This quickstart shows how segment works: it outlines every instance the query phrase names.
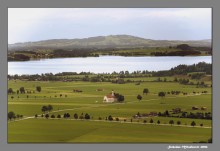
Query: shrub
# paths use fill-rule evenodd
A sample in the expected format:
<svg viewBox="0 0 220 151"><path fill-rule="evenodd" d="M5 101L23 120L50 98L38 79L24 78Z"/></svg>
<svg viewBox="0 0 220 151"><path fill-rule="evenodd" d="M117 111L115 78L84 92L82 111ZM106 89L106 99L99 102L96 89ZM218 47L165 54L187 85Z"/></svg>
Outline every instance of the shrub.
<svg viewBox="0 0 220 151"><path fill-rule="evenodd" d="M108 120L111 121L113 120L112 116L110 115L109 114Z"/></svg>
<svg viewBox="0 0 220 151"><path fill-rule="evenodd" d="M46 118L48 119L49 118L49 114L46 114L45 117Z"/></svg>
<svg viewBox="0 0 220 151"><path fill-rule="evenodd" d="M76 112L74 115L74 119L78 119L78 114Z"/></svg>

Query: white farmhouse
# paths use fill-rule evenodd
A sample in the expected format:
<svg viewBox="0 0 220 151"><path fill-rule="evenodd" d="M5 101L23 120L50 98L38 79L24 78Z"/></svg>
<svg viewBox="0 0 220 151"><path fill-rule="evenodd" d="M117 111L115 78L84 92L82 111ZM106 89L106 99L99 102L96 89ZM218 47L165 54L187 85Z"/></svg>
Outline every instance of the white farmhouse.
<svg viewBox="0 0 220 151"><path fill-rule="evenodd" d="M110 103L117 101L117 99L114 94L114 91L111 92L113 93L107 94L105 97L104 95L103 102Z"/></svg>

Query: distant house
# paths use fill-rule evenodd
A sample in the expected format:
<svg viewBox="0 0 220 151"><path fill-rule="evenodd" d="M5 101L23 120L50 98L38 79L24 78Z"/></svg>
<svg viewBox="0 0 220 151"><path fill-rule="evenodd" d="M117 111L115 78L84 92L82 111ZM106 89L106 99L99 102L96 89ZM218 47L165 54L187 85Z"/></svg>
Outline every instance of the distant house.
<svg viewBox="0 0 220 151"><path fill-rule="evenodd" d="M198 110L199 108L195 106L194 107L193 105L192 110Z"/></svg>
<svg viewBox="0 0 220 151"><path fill-rule="evenodd" d="M111 92L113 93L107 94L105 97L104 95L103 102L110 103L117 101L117 99L114 94L114 91Z"/></svg>
<svg viewBox="0 0 220 151"><path fill-rule="evenodd" d="M207 110L207 107L201 107L201 110Z"/></svg>

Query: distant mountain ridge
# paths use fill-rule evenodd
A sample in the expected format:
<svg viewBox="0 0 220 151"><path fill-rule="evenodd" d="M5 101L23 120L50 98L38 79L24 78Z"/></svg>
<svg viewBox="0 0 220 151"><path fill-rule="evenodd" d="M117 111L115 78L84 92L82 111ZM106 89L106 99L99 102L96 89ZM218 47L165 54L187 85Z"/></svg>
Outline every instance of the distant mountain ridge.
<svg viewBox="0 0 220 151"><path fill-rule="evenodd" d="M92 37L80 39L55 39L45 40L34 42L26 42L22 43L8 44L8 49L9 51L16 50L31 50L43 48L44 49L65 49L70 50L76 48L100 49L107 48L130 48L151 47L162 47L175 46L181 44L187 44L191 46L202 47L211 47L211 39L199 40L191 40L187 41L175 40L155 40L142 38L129 35L111 35L107 36L102 36Z"/></svg>

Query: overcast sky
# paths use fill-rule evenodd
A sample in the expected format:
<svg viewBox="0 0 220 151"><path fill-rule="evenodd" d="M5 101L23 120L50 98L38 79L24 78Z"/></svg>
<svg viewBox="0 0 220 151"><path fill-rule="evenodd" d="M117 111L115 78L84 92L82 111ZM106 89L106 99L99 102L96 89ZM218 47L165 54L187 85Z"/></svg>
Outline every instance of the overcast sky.
<svg viewBox="0 0 220 151"><path fill-rule="evenodd" d="M162 40L192 40L211 39L212 29L212 17L211 8L8 8L8 43L10 44L20 42L36 41L50 39L63 39L84 38L98 36L114 35L123 34L136 36L149 39Z"/></svg>

